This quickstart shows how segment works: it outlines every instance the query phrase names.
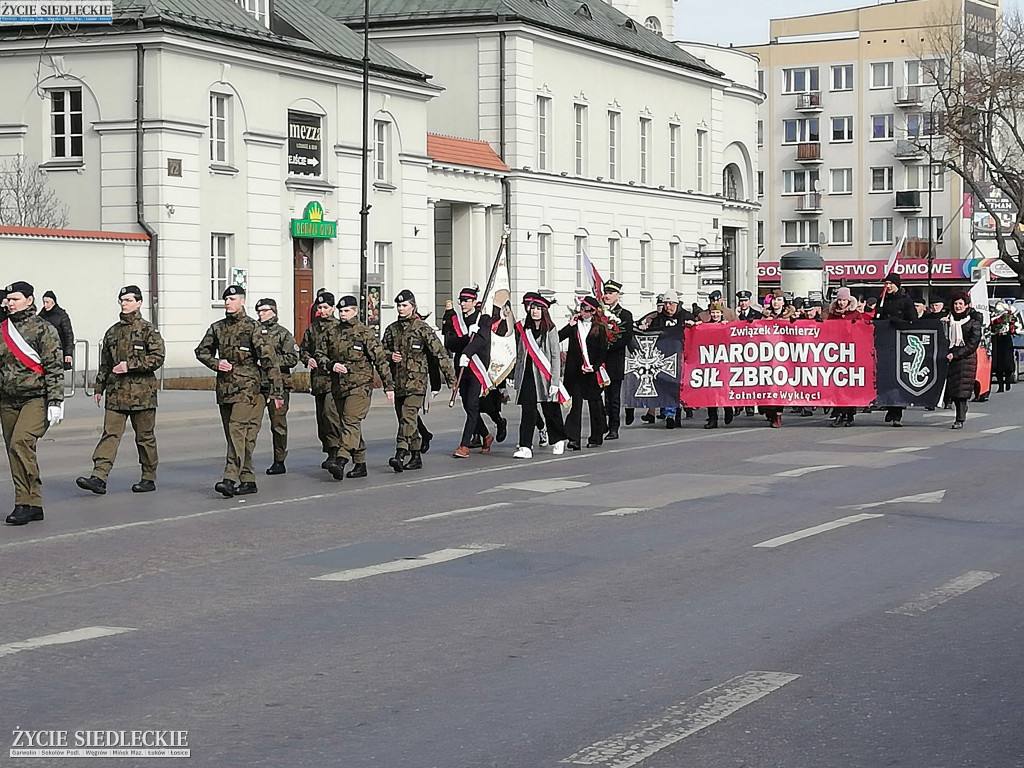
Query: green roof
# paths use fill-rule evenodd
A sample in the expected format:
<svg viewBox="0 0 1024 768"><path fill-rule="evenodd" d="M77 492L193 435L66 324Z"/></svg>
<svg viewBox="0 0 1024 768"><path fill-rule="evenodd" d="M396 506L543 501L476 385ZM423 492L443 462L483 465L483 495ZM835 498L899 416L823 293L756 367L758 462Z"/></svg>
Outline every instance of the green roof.
<svg viewBox="0 0 1024 768"><path fill-rule="evenodd" d="M557 31L566 35L598 43L719 77L722 73L644 26L602 0L569 0L372 0L370 27L420 26L438 22L449 25L487 22L516 21ZM325 13L357 29L362 26L364 0L306 0Z"/></svg>

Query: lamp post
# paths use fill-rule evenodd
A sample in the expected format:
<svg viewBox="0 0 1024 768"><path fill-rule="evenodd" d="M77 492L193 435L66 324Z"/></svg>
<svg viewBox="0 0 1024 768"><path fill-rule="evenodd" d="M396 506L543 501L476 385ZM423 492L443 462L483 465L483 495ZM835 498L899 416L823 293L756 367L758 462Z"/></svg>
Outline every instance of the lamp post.
<svg viewBox="0 0 1024 768"><path fill-rule="evenodd" d="M369 111L369 12L370 0L364 0L363 28L362 89L362 130L360 240L359 314L361 322L366 323L368 306L367 266L368 232L368 218L370 207L368 200Z"/></svg>

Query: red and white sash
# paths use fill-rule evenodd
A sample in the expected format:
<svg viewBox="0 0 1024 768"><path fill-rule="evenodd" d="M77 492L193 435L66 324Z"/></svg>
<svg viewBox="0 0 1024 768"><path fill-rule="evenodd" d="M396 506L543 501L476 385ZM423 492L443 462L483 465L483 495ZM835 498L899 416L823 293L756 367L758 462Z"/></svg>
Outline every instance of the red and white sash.
<svg viewBox="0 0 1024 768"><path fill-rule="evenodd" d="M549 360L532 333L527 331L521 322L517 322L516 327L522 338L528 354L536 367L540 372L545 383L550 385L552 374L551 365ZM564 386L560 383L557 394L558 403L564 405L571 400Z"/></svg>
<svg viewBox="0 0 1024 768"><path fill-rule="evenodd" d="M488 373L487 367L477 355L475 355L469 359L469 367L471 371L481 384L482 392L484 395L493 388L493 384ZM456 311L453 316L453 326L457 336L462 337L469 335L469 329L461 312Z"/></svg>
<svg viewBox="0 0 1024 768"><path fill-rule="evenodd" d="M39 353L29 345L20 333L14 323L8 317L0 326L0 333L6 346L15 358L26 367L37 374L42 375L44 371Z"/></svg>
<svg viewBox="0 0 1024 768"><path fill-rule="evenodd" d="M585 337L581 333L580 323L576 324L576 334L581 347L581 351L584 364L584 373L591 373L595 371L590 359ZM610 383L610 377L606 370L604 363L596 370L597 379L599 387L607 387Z"/></svg>

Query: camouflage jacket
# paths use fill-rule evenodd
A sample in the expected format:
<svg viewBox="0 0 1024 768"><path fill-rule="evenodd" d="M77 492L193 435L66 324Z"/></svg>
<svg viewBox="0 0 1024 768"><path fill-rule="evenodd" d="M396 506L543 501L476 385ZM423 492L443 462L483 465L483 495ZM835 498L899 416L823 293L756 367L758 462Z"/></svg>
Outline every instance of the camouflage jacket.
<svg viewBox="0 0 1024 768"><path fill-rule="evenodd" d="M300 344L301 362L308 364L309 359L315 359L316 348L323 338L331 334L338 324L338 318L332 316L327 318L315 317L307 328ZM310 389L312 396L325 395L331 393L331 372L318 368L310 368Z"/></svg>
<svg viewBox="0 0 1024 768"><path fill-rule="evenodd" d="M299 362L299 348L293 336L284 326L280 325L278 319L275 315L272 319L260 322L260 333L269 340L273 350L273 357L281 374L285 391L292 390L291 371ZM269 394L271 387L271 383L266 371L261 370L263 374L261 390L264 394Z"/></svg>
<svg viewBox="0 0 1024 768"><path fill-rule="evenodd" d="M261 333L257 321L245 314L244 310L234 315L228 315L212 324L203 339L194 351L198 361L216 372L216 390L217 402L222 404L239 402L250 396L260 395L264 371L270 383L268 397L281 398L284 392L282 375L275 359L273 348L267 337ZM232 370L223 372L217 370L220 358L232 363Z"/></svg>
<svg viewBox="0 0 1024 768"><path fill-rule="evenodd" d="M316 349L314 358L321 369L331 371L335 363L341 363L348 369L347 373L331 373L332 392L341 395L359 387L372 386L374 368L380 376L386 391L394 389L388 358L373 330L357 320L347 321L339 320L330 333L324 335Z"/></svg>
<svg viewBox="0 0 1024 768"><path fill-rule="evenodd" d="M64 378L63 355L59 336L54 326L37 316L34 307L30 305L27 309L11 314L3 323L3 337L0 341L0 400L18 403L38 398L45 398L48 405L60 404L64 398ZM18 349L13 340L8 341L11 334L8 323L13 324L16 331L39 357L42 368L42 373L35 372L12 352L11 347ZM34 368L36 364L30 358L29 362ZM23 358L26 353L18 351Z"/></svg>
<svg viewBox="0 0 1024 768"><path fill-rule="evenodd" d="M396 395L402 396L406 395L425 394L428 386L431 363L437 365L449 387L455 387L455 373L452 363L434 330L424 321L411 317L400 318L386 328L382 342L387 357L390 363ZM402 361L396 363L390 359L395 351L402 355Z"/></svg>
<svg viewBox="0 0 1024 768"><path fill-rule="evenodd" d="M163 339L156 328L136 311L128 314L121 313L119 322L108 329L103 338L95 383L95 393L105 394L105 409L117 411L132 411L153 409L157 408L157 394L159 385L154 372L164 365L165 357L165 347ZM128 369L127 373L121 374L112 373L112 369L121 362L126 362Z"/></svg>

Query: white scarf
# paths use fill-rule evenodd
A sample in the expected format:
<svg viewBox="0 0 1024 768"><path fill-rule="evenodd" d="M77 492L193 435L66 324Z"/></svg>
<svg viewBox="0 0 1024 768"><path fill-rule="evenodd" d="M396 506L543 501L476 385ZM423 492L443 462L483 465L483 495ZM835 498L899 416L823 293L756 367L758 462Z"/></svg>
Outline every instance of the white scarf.
<svg viewBox="0 0 1024 768"><path fill-rule="evenodd" d="M952 347L964 346L963 326L971 317L969 310L968 312L962 319L958 320L954 319L952 315L949 316L949 346Z"/></svg>

